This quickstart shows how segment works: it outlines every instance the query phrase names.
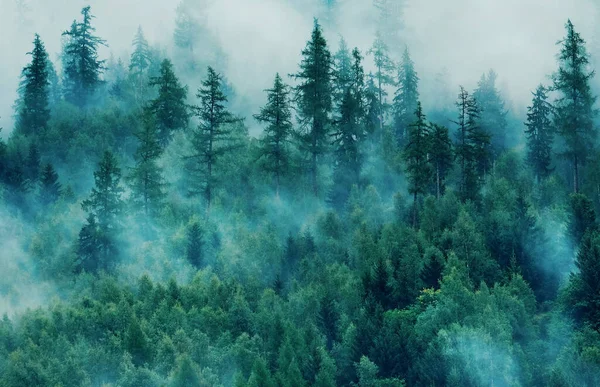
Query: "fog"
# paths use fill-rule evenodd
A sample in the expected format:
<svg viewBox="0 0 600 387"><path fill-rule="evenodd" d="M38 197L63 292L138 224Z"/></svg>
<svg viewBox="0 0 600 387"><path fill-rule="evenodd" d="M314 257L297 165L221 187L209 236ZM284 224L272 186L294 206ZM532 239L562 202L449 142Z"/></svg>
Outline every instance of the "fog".
<svg viewBox="0 0 600 387"><path fill-rule="evenodd" d="M509 105L521 113L530 101L530 91L541 82L548 82L548 77L556 68L557 41L563 36L565 19L570 18L589 45L591 54L595 56L596 36L594 22L599 11L593 0L461 0L457 1L435 0L405 0L404 28L399 37L408 46L422 80L422 96L425 101L434 93L431 86L435 74L447 67L452 87L462 84L469 89L475 88L479 75L493 67L499 75L499 85ZM78 15L83 5L91 4L98 35L107 40L109 47L102 49L101 55L107 59L111 51L117 57L127 58L131 42L138 25L142 26L150 44L162 46L170 56L177 1L139 0L118 0L88 1L0 0L0 122L5 137L12 128L12 108L21 69L27 62L26 52L35 32L40 34L53 60L60 51L60 35ZM226 68L218 70L225 74L241 96L246 97L252 107L260 107L264 98L262 90L269 86L276 71L285 74L295 71L303 47L310 34L313 16L323 16L317 1L267 0L197 0L207 4L206 26L215 36L228 57ZM334 20L324 23L330 46L335 48L341 34L351 46L358 46L364 54L372 44L377 14L371 0L339 0ZM397 54L403 47L391 47ZM366 65L368 71L371 65L368 59Z"/></svg>

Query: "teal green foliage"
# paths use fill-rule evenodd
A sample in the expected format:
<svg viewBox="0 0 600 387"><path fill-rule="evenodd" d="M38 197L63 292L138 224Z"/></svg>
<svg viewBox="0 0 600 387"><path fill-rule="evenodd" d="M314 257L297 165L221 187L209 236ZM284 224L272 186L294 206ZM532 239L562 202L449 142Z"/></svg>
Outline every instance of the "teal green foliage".
<svg viewBox="0 0 600 387"><path fill-rule="evenodd" d="M356 386L592 386L600 383L600 242L596 214L599 209L599 168L588 161L600 159L598 149L586 149L579 191L570 195L574 149L597 145L587 137L593 97L585 86L590 72L574 72L563 54L559 59L556 100L538 88L524 128L529 147L510 148L510 124L493 73L485 74L473 95L461 87L455 126L446 118L449 101L432 108L427 97L418 103L416 72L407 50L402 60L394 121L385 96L393 82L384 24L372 51L376 73L365 76L362 55L343 44L332 58L324 32L316 22L291 89L278 74L252 124L240 118L251 115L219 73L223 68L211 67L197 94L199 107L188 107L179 56L173 57L175 66L148 44L140 28L135 38L130 63L114 57L102 78L103 63L94 51L104 41L94 36L88 7L84 9L84 23L75 23L66 40L64 101L57 92L56 76L37 37L15 109L16 127L6 142L0 140L0 264L0 311L8 313L0 319L0 386ZM202 43L195 33L203 29L196 3L185 0L177 11L176 44L189 55ZM569 23L563 49L575 54L581 71L586 67L582 42ZM84 42L86 67L74 66L75 41ZM565 85L573 80L585 99L575 105ZM392 1L376 1L381 10L392 10ZM554 142L550 130L562 127Z"/></svg>

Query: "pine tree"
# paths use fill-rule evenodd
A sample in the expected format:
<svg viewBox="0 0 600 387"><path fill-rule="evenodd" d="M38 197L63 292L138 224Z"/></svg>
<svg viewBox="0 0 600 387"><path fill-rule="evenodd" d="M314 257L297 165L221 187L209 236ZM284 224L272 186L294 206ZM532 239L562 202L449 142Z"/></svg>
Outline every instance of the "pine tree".
<svg viewBox="0 0 600 387"><path fill-rule="evenodd" d="M135 95L138 102L142 102L144 100L145 90L147 83L147 74L151 61L150 52L147 40L145 38L141 27L140 25L132 43L134 49L130 59L129 69L130 75L133 79L136 91Z"/></svg>
<svg viewBox="0 0 600 387"><path fill-rule="evenodd" d="M375 78L372 73L368 73L365 91L365 129L368 134L372 136L374 142L377 143L380 138L380 131L382 122L380 113L381 109L380 110L379 92L375 84Z"/></svg>
<svg viewBox="0 0 600 387"><path fill-rule="evenodd" d="M187 234L186 258L195 268L201 268L203 264L204 256L204 243L203 236L204 238L204 233L198 222L194 222L188 227Z"/></svg>
<svg viewBox="0 0 600 387"><path fill-rule="evenodd" d="M577 272L571 274L569 285L567 289L567 305L571 308L571 312L576 322L580 325L589 324L592 328L596 330L600 329L600 301L598 297L600 293L600 234L597 232L588 232L583 238L579 248L575 264L578 270Z"/></svg>
<svg viewBox="0 0 600 387"><path fill-rule="evenodd" d="M364 101L364 71L362 65L362 56L356 47L352 53L353 62L351 68L351 84L347 87L339 109L338 117L334 121L333 143L335 159L332 190L329 196L329 200L332 205L339 209L343 208L349 196L353 185L358 185L360 177L362 163L361 148L360 144L365 138L364 120L365 112Z"/></svg>
<svg viewBox="0 0 600 387"><path fill-rule="evenodd" d="M93 17L90 12L90 5L82 9L81 14L84 16L82 22L73 21L70 30L63 32L63 35L69 37L64 48L63 56L64 66L63 64L64 74L63 85L66 100L78 106L82 107L86 105L89 99L98 88L102 82L100 77L105 68L104 64L105 60L98 60L98 47L106 44L104 40L94 35L95 29L91 24Z"/></svg>
<svg viewBox="0 0 600 387"><path fill-rule="evenodd" d="M193 154L187 157L192 161L192 171L199 190L191 190L192 194L202 193L206 202L207 213L209 212L213 195L213 191L216 183L214 171L215 164L221 156L235 149L237 144L233 140L231 124L241 121L226 109L227 98L223 91L222 77L209 65L207 78L202 82L202 86L198 90L197 96L200 100L200 105L195 108L199 123L198 128L194 131L192 140Z"/></svg>
<svg viewBox="0 0 600 387"><path fill-rule="evenodd" d="M437 198L439 199L445 190L445 179L452 166L453 157L452 146L452 142L449 135L449 131L447 127L441 125L433 124L431 127L429 137L429 161L433 169L435 192Z"/></svg>
<svg viewBox="0 0 600 387"><path fill-rule="evenodd" d="M408 127L408 136L403 155L406 162L406 171L408 175L409 183L409 193L413 195L413 227L417 226L418 199L418 195L425 193L428 185L431 180L431 166L428 161L429 145L429 132L430 128L422 109L421 103L418 102L415 112L416 120Z"/></svg>
<svg viewBox="0 0 600 387"><path fill-rule="evenodd" d="M51 163L46 163L43 168L39 182L40 187L39 194L39 199L42 205L46 206L51 204L57 201L60 197L62 190L61 184L58 180L58 175Z"/></svg>
<svg viewBox="0 0 600 387"><path fill-rule="evenodd" d="M307 44L302 53L303 58L300 67L300 71L292 76L297 80L301 80L296 89L301 125L305 130L301 137L301 149L310 155L310 170L313 192L316 197L319 193L318 178L318 159L327 151L327 140L330 127L330 115L332 108L332 59L320 26L315 18L311 40Z"/></svg>
<svg viewBox="0 0 600 387"><path fill-rule="evenodd" d="M486 144L489 144L489 138L482 134L477 125L479 118L479 108L473 97L461 86L458 100L456 104L459 112L458 120L453 122L458 126L457 135L457 141L455 145L455 156L459 169L460 176L459 187L459 194L463 200L474 199L478 193L479 185L479 170L480 165L484 165L487 158L486 149Z"/></svg>
<svg viewBox="0 0 600 387"><path fill-rule="evenodd" d="M334 106L339 107L344 96L346 90L352 82L352 60L351 53L346 42L342 37L339 44L339 48L333 57L333 65L334 65L332 74L333 86L333 94Z"/></svg>
<svg viewBox="0 0 600 387"><path fill-rule="evenodd" d="M527 139L527 161L532 168L537 180L542 179L547 177L553 169L550 168L552 153L552 147L554 135L551 118L552 108L551 104L547 100L547 89L540 84L533 94L532 106L528 107L527 119L525 132Z"/></svg>
<svg viewBox="0 0 600 387"><path fill-rule="evenodd" d="M59 102L61 101L63 93L58 74L52 61L48 58L47 65L48 76L49 86L49 104L51 108L55 106Z"/></svg>
<svg viewBox="0 0 600 387"><path fill-rule="evenodd" d="M37 182L41 171L41 158L40 153L38 147L35 143L31 143L29 147L28 154L25 165L25 178L32 182Z"/></svg>
<svg viewBox="0 0 600 387"><path fill-rule="evenodd" d="M394 121L394 132L398 146L404 146L409 125L413 122L413 116L416 111L419 97L418 88L419 79L414 68L414 63L410 57L407 47L404 52L398 73L398 77L397 84L398 88L395 94L393 103Z"/></svg>
<svg viewBox="0 0 600 387"><path fill-rule="evenodd" d="M555 102L555 111L554 122L558 133L564 141L565 147L563 154L572 164L573 172L573 192L579 192L580 169L585 163L596 141L597 132L593 122L597 112L593 107L597 98L591 94L590 79L595 75L594 71L589 70L589 56L585 46L585 42L575 30L573 25L569 19L566 25L567 36L558 43L562 45L559 55L559 71L553 75L554 84L553 89L559 92L560 96Z"/></svg>
<svg viewBox="0 0 600 387"><path fill-rule="evenodd" d="M158 95L154 100L150 101L148 108L154 113L158 129L158 138L160 143L163 147L167 145L176 130L186 129L188 123L188 106L186 105L187 91L187 87L181 85L173 70L173 66L170 60L164 59L161 64L159 76L151 78L150 82L150 86L158 86Z"/></svg>
<svg viewBox="0 0 600 387"><path fill-rule="evenodd" d="M134 134L139 142L139 146L134 156L136 163L128 177L132 188L131 198L133 203L136 208L141 209L146 216L156 215L160 209L162 202L166 195L164 191L165 184L162 175L162 171L157 162L162 153L162 148L158 140L156 123L152 116L146 114L142 117L143 125L142 130Z"/></svg>
<svg viewBox="0 0 600 387"><path fill-rule="evenodd" d="M381 34L383 40L391 47L399 47L401 43L400 32L404 28L404 23L402 19L404 11L403 11L405 0L373 0L373 3L378 12L377 29L378 33Z"/></svg>
<svg viewBox="0 0 600 387"><path fill-rule="evenodd" d="M176 8L176 17L174 35L175 46L193 52L196 45L196 40L198 36L198 32L200 28L197 21L192 14L189 4L186 4L186 0L182 0Z"/></svg>
<svg viewBox="0 0 600 387"><path fill-rule="evenodd" d="M48 69L49 59L43 43L37 33L33 41L34 47L33 51L27 54L32 56L32 60L22 71L22 79L19 91L20 98L17 104L17 109L16 130L21 134L26 135L39 135L47 129L50 117L49 102L49 73Z"/></svg>
<svg viewBox="0 0 600 387"><path fill-rule="evenodd" d="M378 128L381 137L383 131L383 127L385 120L385 115L389 107L385 98L387 97L386 87L391 86L395 84L393 73L395 65L389 54L389 50L387 45L379 33L377 33L376 38L371 48L368 53L373 55L374 62L376 69L374 76L376 86L378 105L376 109L379 123Z"/></svg>
<svg viewBox="0 0 600 387"><path fill-rule="evenodd" d="M474 91L473 96L481 110L479 124L482 130L489 134L491 138L491 144L494 158L497 158L500 153L506 149L506 130L507 124L506 119L507 111L504 106L505 104L496 86L497 74L491 69L487 75L483 74L478 84L478 88Z"/></svg>
<svg viewBox="0 0 600 387"><path fill-rule="evenodd" d="M288 169L290 160L289 147L290 136L293 128L288 86L284 84L278 73L276 75L273 88L267 90L267 103L261 110L259 114L253 116L259 122L267 124L261 142L260 156L265 159L264 169L275 176L276 188L276 194L279 196L281 177L285 174Z"/></svg>
<svg viewBox="0 0 600 387"><path fill-rule="evenodd" d="M98 170L94 172L95 185L89 198L82 202L82 210L89 212L88 221L81 231L80 236L80 267L94 269L109 269L112 265L117 251L116 242L120 224L119 218L123 210L123 202L122 195L124 190L120 185L121 171L117 164L116 158L110 151L106 151L99 165ZM85 262L91 258L95 262ZM82 233L85 238L82 242Z"/></svg>

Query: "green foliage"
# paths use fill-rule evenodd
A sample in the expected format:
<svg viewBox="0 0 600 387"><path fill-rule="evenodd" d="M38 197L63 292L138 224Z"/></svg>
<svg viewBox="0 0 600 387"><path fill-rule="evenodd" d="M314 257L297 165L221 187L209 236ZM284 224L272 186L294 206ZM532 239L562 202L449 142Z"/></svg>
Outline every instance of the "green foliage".
<svg viewBox="0 0 600 387"><path fill-rule="evenodd" d="M553 171L550 167L552 154L552 145L554 137L554 129L552 125L551 116L552 107L547 100L547 89L540 85L533 94L534 96L532 104L528 109L526 127L525 131L527 138L528 153L527 154L527 160L533 169L535 174L538 179L547 177Z"/></svg>
<svg viewBox="0 0 600 387"><path fill-rule="evenodd" d="M397 144L401 147L405 145L409 140L407 139L408 135L409 127L412 123L414 118L414 112L417 111L419 98L418 85L419 79L414 67L414 63L411 58L407 47L403 52L402 61L398 69L397 82L398 87L393 102L393 111L394 117L393 128Z"/></svg>
<svg viewBox="0 0 600 387"><path fill-rule="evenodd" d="M91 24L93 17L90 12L90 5L82 9L83 20L80 22L73 21L71 28L67 31L63 32L63 36L67 36L67 42L64 47L63 56L63 84L65 100L77 106L81 107L85 106L102 83L100 76L105 68L104 65L105 60L98 60L98 47L106 44L104 40L94 35L95 29Z"/></svg>

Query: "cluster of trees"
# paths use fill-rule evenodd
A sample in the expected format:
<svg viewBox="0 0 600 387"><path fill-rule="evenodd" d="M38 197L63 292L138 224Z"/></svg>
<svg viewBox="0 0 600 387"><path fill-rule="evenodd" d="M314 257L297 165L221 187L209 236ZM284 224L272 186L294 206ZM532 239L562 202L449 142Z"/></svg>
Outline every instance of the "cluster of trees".
<svg viewBox="0 0 600 387"><path fill-rule="evenodd" d="M232 111L233 90L215 66L208 66L194 99L178 76L177 67L199 74L200 36L208 36L196 5L184 0L178 8L174 42L180 53L173 62L148 44L140 27L134 38L129 62L99 59L98 48L107 43L96 35L89 6L64 34L61 72L57 73L40 37L35 34L30 62L23 70L15 108L15 126L7 143L0 142L0 196L19 220L34 225L24 247L35 263L36 277L56 284L62 299L0 322L0 386L63 385L281 386L526 385L599 385L600 233L595 213L600 210L600 175L592 78L585 42L569 20L551 85L536 88L525 122L513 128L493 70L483 75L473 93L460 86L451 118L420 101L418 74L407 47L396 62L387 45L397 43L398 20L391 20L392 1L376 1L382 22L371 49L364 54L341 39L337 52L332 52L317 20L296 72L287 77L276 74L263 107L250 115L265 129L257 139L250 136L243 115ZM518 129L527 140L525 150L515 149L511 136ZM373 61L374 73L364 73L365 56Z"/></svg>

